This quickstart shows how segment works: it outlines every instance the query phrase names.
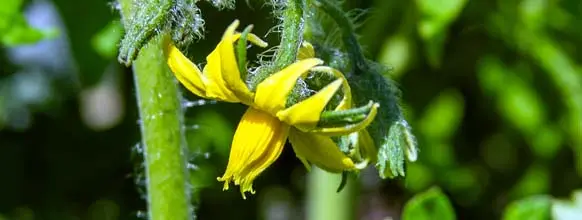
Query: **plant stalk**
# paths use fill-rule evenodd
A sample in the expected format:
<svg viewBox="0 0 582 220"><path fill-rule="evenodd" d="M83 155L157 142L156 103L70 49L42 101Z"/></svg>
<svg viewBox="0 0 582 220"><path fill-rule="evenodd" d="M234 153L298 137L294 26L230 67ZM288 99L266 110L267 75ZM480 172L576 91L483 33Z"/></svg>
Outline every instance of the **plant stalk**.
<svg viewBox="0 0 582 220"><path fill-rule="evenodd" d="M275 58L275 64L273 72L278 71L295 62L299 48L303 39L304 19L304 14L305 0L288 0L285 8L282 14L282 27L280 47L277 51Z"/></svg>
<svg viewBox="0 0 582 220"><path fill-rule="evenodd" d="M348 220L355 219L354 206L355 181L352 177L347 183L343 190L338 193L336 190L341 181L341 174L329 173L316 167L313 167L308 176L307 199L306 205L307 215L307 220L321 220L325 219L342 220Z"/></svg>
<svg viewBox="0 0 582 220"><path fill-rule="evenodd" d="M138 106L141 120L141 127L142 143L144 147L144 155L146 175L148 211L148 219L155 220L163 220L167 219L178 220L185 220L192 219L192 209L190 203L190 191L188 185L188 173L186 167L184 133L182 123L183 112L181 106L181 98L176 81L165 63L165 58L163 54L163 42L167 35L163 34L154 38L142 49L133 65ZM126 22L133 6L132 0L120 0L123 18ZM128 21L123 24L128 25Z"/></svg>
<svg viewBox="0 0 582 220"><path fill-rule="evenodd" d="M275 14L278 14L281 21L281 39L279 47L275 53L275 57L271 65L258 72L257 75L252 78L249 86L254 90L256 86L270 75L277 72L296 61L297 54L301 45L303 39L304 23L304 14L305 0L287 0L284 7L280 12L278 8ZM277 4L275 8L280 7Z"/></svg>

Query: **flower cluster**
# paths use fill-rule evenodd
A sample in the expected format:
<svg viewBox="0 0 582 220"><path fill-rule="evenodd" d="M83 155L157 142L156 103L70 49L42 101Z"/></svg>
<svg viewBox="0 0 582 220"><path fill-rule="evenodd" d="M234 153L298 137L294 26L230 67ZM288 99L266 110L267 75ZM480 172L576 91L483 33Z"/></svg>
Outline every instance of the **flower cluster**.
<svg viewBox="0 0 582 220"><path fill-rule="evenodd" d="M321 126L322 114L326 109L348 112L352 109L351 91L346 79L340 71L323 65L323 61L314 57L314 50L306 41L299 52L297 61L277 72L271 74L257 85L252 91L241 76L241 71L234 45L238 40L247 40L257 46L264 47L268 44L252 33L244 36L235 31L239 23L236 19L226 30L219 44L206 58L207 63L202 71L183 54L183 53L169 41L165 50L168 65L180 83L197 96L232 103L241 103L249 107L242 117L233 138L228 164L224 175L217 180L224 182L224 190L228 189L231 182L240 186L241 195L245 198L245 192L255 193L252 187L253 180L276 160L282 151L288 138L298 158L308 167L313 164L329 172L351 171L363 168L369 161L357 161L348 153L342 151L332 137L349 137L353 144L359 144L363 150L371 154L374 149L372 141L365 128L373 121L379 104L371 102L365 116L360 120L349 121L342 123L333 123ZM287 101L299 79L304 78L310 74L319 73L333 76L334 80L325 85L313 94L289 106ZM332 98L341 93L341 100L335 104L331 102Z"/></svg>

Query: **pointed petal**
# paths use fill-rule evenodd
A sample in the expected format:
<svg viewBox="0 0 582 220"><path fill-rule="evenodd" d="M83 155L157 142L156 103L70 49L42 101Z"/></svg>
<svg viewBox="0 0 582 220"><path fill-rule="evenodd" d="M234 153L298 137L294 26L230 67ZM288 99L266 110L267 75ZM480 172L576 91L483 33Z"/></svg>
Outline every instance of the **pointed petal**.
<svg viewBox="0 0 582 220"><path fill-rule="evenodd" d="M358 132L358 148L360 152L360 154L364 159L368 159L370 163L375 163L377 158L377 151L373 140L367 130L368 129L362 129L362 130Z"/></svg>
<svg viewBox="0 0 582 220"><path fill-rule="evenodd" d="M234 88L230 88L230 84L227 84L223 76L229 74L225 74L222 69L221 52L222 44L227 44L227 41L221 41L217 47L206 57L207 63L203 71L204 76L208 77L209 82L207 86L207 96L216 99L223 101L230 102L245 102L245 104L249 104L251 100L241 100L237 97L233 91ZM264 47L268 45L268 44L260 39L260 38L253 34L248 34L248 40L253 43L259 46ZM241 33L236 33L232 38L232 42L233 42L240 38ZM240 72L235 73L238 74L240 79ZM234 50L230 53L234 53ZM238 72L238 66L237 69Z"/></svg>
<svg viewBox="0 0 582 220"><path fill-rule="evenodd" d="M197 66L193 63L177 48L168 40L165 50L165 54L167 61L168 66L180 83L186 87L190 91L196 95L204 98L208 98L205 92L206 88L205 84L206 80Z"/></svg>
<svg viewBox="0 0 582 220"><path fill-rule="evenodd" d="M237 128L232 144L228 164L224 175L217 180L224 181L224 190L227 190L231 180L235 185L239 185L243 198L245 198L245 192L255 193L252 187L253 180L277 159L281 153L289 132L289 126L281 122L276 118L266 113L256 109L249 108L243 116Z"/></svg>
<svg viewBox="0 0 582 220"><path fill-rule="evenodd" d="M206 89L207 96L216 99L223 101L230 102L240 102L239 98L234 94L225 82L222 76L223 76L221 64L221 58L219 49L220 43L216 49L209 54L206 59L207 63L204 68L203 73L208 79L207 90Z"/></svg>
<svg viewBox="0 0 582 220"><path fill-rule="evenodd" d="M321 113L330 100L337 91L342 84L342 79L338 79L333 82L329 84L325 87L315 94L304 100L284 110L280 111L276 114L279 119L303 131L313 130L319 121Z"/></svg>
<svg viewBox="0 0 582 220"><path fill-rule="evenodd" d="M341 101L335 109L336 110L346 110L350 108L352 104L351 89L348 82L343 73L342 74L339 70L326 66L318 66L313 68L312 67L311 71L316 72L322 72L326 73L331 74L340 79L342 79L342 88L344 96Z"/></svg>
<svg viewBox="0 0 582 220"><path fill-rule="evenodd" d="M378 110L379 105L378 103L374 103L370 111L365 119L358 123L351 125L339 127L319 128L311 130L307 132L328 136L337 136L346 135L363 129L367 127L374 119L377 113L377 108Z"/></svg>
<svg viewBox="0 0 582 220"><path fill-rule="evenodd" d="M355 165L352 160L339 150L338 146L334 143L330 137L323 136L302 132L294 128L291 128L289 134L289 139L297 156L298 157L308 161L325 170L332 172L338 173L343 171L355 169Z"/></svg>
<svg viewBox="0 0 582 220"><path fill-rule="evenodd" d="M311 58L315 57L315 52L313 46L313 45L306 41L303 41L301 46L299 49L297 57L298 60L302 60L304 59Z"/></svg>
<svg viewBox="0 0 582 220"><path fill-rule="evenodd" d="M257 87L254 101L257 107L275 115L279 110L284 109L287 97L295 85L299 77L308 72L308 70L315 66L323 63L322 60L315 58L302 60L292 64L280 71L270 76L260 83L259 83Z"/></svg>
<svg viewBox="0 0 582 220"><path fill-rule="evenodd" d="M218 47L220 52L222 76L226 85L241 101L249 104L252 100L253 95L248 88L245 83L241 78L240 72L238 68L238 64L235 55L233 43L236 39L234 35L235 31L239 24L239 20L235 20L226 30L220 43Z"/></svg>

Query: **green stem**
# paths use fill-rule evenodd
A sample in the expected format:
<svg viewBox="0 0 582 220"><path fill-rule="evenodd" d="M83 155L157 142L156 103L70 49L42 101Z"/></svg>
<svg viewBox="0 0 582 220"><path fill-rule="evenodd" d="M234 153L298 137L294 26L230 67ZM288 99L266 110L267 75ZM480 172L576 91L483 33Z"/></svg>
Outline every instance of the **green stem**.
<svg viewBox="0 0 582 220"><path fill-rule="evenodd" d="M367 72L369 68L367 64L366 59L363 54L360 46L355 35L355 31L352 24L340 7L333 3L329 0L316 0L317 5L319 5L337 24L341 31L342 38L349 56L354 66L358 71L355 73Z"/></svg>
<svg viewBox="0 0 582 220"><path fill-rule="evenodd" d="M307 212L307 220L314 220L328 219L339 220L348 220L355 219L355 206L354 202L357 188L355 179L351 178L348 174L349 181L343 183L342 175L340 174L329 173L314 166L308 175L307 200L306 206ZM323 118L342 116L349 111L347 111L334 115L323 114ZM311 33L311 28L307 24L305 28L307 37L310 37ZM348 21L347 27L341 30L351 29L351 25ZM312 0L307 0L309 3L309 7L316 2ZM337 192L339 186L342 190ZM349 31L349 35L353 36L353 34ZM342 36L346 36L346 33L342 33ZM352 61L356 59L350 57ZM345 184L343 187L339 184ZM355 41L355 36L353 40Z"/></svg>
<svg viewBox="0 0 582 220"><path fill-rule="evenodd" d="M348 220L355 219L353 199L355 188L355 180L351 178L341 192L335 192L341 182L341 174L335 174L324 171L316 167L313 167L309 174L308 180L307 203L306 202L307 216L307 220L320 220L324 219L343 220Z"/></svg>
<svg viewBox="0 0 582 220"><path fill-rule="evenodd" d="M250 79L249 87L254 90L258 84L268 77L270 74L274 73L295 62L297 54L303 38L304 19L303 18L304 14L305 0L288 0L283 10L279 12L281 16L282 23L281 24L282 28L280 45L275 54L275 59L272 65L260 70L257 74Z"/></svg>
<svg viewBox="0 0 582 220"><path fill-rule="evenodd" d="M305 3L305 0L288 0L286 7L283 12L283 17L281 39L280 46L276 54L273 73L280 70L289 65L295 62L298 51L302 41L304 24L303 19Z"/></svg>
<svg viewBox="0 0 582 220"><path fill-rule="evenodd" d="M185 152L185 143L182 126L182 119L183 115L178 87L173 76L166 65L163 53L163 40L168 35L161 35L154 38L142 49L133 65L133 71L135 78L136 93L141 121L141 131L143 144L145 149L144 154L145 162L149 220L162 220L166 219L185 220L192 219L192 209L190 203L190 195L188 185L188 175L186 167ZM128 16L132 6L132 0L122 0L122 16Z"/></svg>

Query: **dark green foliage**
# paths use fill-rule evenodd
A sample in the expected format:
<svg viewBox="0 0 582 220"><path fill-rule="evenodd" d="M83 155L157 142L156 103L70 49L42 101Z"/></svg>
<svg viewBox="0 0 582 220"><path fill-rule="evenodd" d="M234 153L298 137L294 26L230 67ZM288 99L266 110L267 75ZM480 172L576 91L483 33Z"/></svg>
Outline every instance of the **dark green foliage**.
<svg viewBox="0 0 582 220"><path fill-rule="evenodd" d="M568 197L581 186L582 113L581 30L582 11L577 0L548 1L522 0L422 1L364 0L343 2L341 9L350 12L356 39L373 70L391 79L382 89L370 85L386 79L376 74L351 86L360 90L386 91L393 98L383 102L401 104L398 114L406 118L418 140L420 151L416 163L406 163L406 177L381 181L368 171L362 172L358 181L349 180L342 192L346 192L350 184L359 183L359 197L350 200L358 209L356 219L404 218L404 214L442 213L462 219L502 219L506 217L547 219L547 214L580 217L580 196ZM140 141L135 95L131 69L124 69L111 54L120 36L115 25L118 13L110 0L54 0L55 5L65 28L55 38L64 37L67 45L57 47L72 55L64 58L77 68L48 69L44 60L37 58L23 62L14 54L22 49L31 48L47 58L54 58L57 51L38 46L55 41L50 38L22 47L3 43L0 56L0 219L112 219L144 219L145 201L138 189L145 187L133 167L143 168L139 161L130 160L130 151ZM199 98L185 92L187 110L185 127L190 150L187 155L193 193L199 219L258 219L275 214L303 218L307 189L322 189L306 184L306 173L288 145L277 161L255 183L257 195L243 202L236 187L224 192L221 184L215 181L226 166L232 135L245 108L241 105L223 103L199 102ZM233 1L198 1L197 6L204 17L204 39L198 38L193 28L184 26L177 39L194 38L185 54L200 66L219 40L225 27L236 18L241 19L241 26L254 25L253 33L263 38L277 21L264 1L250 1L252 11L245 1L236 1L236 10L217 10L212 2L228 3ZM353 68L338 27L326 14L314 15L311 6L306 13L321 24L305 26L305 39L325 39L316 46L317 54L331 66L344 70ZM96 129L87 115L104 115L98 121L117 115L118 119L108 127ZM86 85L94 85L106 92L92 97L94 91L78 84L79 79ZM278 31L265 37L271 47L279 43ZM34 30L17 40L38 39ZM334 194L340 182L338 177L327 190ZM425 211L409 211L409 200ZM248 51L249 63L254 55L263 51L252 48ZM23 1L20 12L37 1ZM351 81L363 78L349 71ZM434 205L428 210L420 198ZM427 191L437 185L442 192ZM366 105L369 99L355 96ZM406 152L401 150L399 158L405 158ZM387 164L388 175L394 166ZM201 23L185 21L188 26ZM181 1L185 6L193 2ZM386 111L390 106L380 105Z"/></svg>

